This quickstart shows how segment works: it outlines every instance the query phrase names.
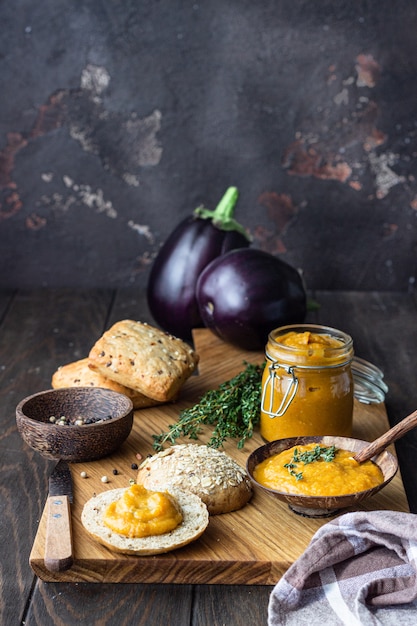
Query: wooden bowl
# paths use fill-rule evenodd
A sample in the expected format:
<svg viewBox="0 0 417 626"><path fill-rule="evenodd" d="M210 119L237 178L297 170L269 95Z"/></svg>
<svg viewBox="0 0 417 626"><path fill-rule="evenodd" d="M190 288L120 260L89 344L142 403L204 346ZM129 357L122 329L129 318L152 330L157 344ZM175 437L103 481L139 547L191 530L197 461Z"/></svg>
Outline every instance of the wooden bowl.
<svg viewBox="0 0 417 626"><path fill-rule="evenodd" d="M26 397L16 406L16 420L18 429L24 441L31 447L45 457L53 459L61 459L71 462L79 462L97 460L113 452L124 442L130 433L133 425L133 404L127 396L108 389L88 387L74 387L48 390ZM50 422L52 416L58 417L64 416L69 420L80 418L86 421L95 420L91 423L62 425Z"/></svg>
<svg viewBox="0 0 417 626"><path fill-rule="evenodd" d="M391 453L385 451L372 458L382 471L384 479L382 483L371 489L359 492L337 496L307 496L285 493L265 486L256 481L253 475L254 468L260 463L268 458L294 446L300 446L312 443L320 444L327 447L334 445L338 448L351 451L355 453L363 449L369 442L351 438L331 436L289 438L270 442L258 448L250 454L247 460L246 469L254 485L276 498L287 503L293 512L309 517L325 517L334 515L341 509L355 506L362 501L374 495L389 483L395 475L398 469L398 461Z"/></svg>

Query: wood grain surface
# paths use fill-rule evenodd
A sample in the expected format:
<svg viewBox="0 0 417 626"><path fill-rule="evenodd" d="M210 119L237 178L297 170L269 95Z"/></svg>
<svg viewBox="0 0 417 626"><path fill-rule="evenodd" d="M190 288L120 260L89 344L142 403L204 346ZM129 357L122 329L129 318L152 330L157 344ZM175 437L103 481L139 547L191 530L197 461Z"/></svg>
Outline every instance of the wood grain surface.
<svg viewBox="0 0 417 626"><path fill-rule="evenodd" d="M93 342L115 321L126 318L152 322L143 291L136 288L113 290L56 289L0 290L0 481L2 496L0 500L0 543L2 547L0 577L0 623L33 626L69 626L83 624L94 626L119 626L123 624L150 626L166 623L169 615L170 626L240 626L244 624L266 624L268 601L272 586L264 585L124 583L100 583L45 582L35 576L29 564L29 557L47 496L48 478L55 464L45 459L25 445L17 431L15 420L15 407L23 397L49 387L52 374L58 366L86 356ZM417 398L414 393L417 364L417 299L415 293L383 292L321 292L311 294L320 307L309 313L308 322L331 325L349 332L353 337L356 354L378 365L384 372L389 389L385 403L391 426L415 409ZM415 479L415 452L417 445L417 428L395 443L411 513L417 513L417 483Z"/></svg>
<svg viewBox="0 0 417 626"><path fill-rule="evenodd" d="M263 353L244 352L225 344L207 330L195 330L194 337L196 350L200 355L199 372L187 382L177 403L136 411L133 430L128 440L114 455L95 462L71 465L74 487L74 503L72 509L72 518L74 542L74 566L65 572L52 573L44 567L45 511L40 522L30 557L30 563L35 573L45 581L178 583L252 585L273 585L305 549L315 531L326 522L329 518L314 519L297 516L286 505L257 490L249 504L239 511L211 517L209 527L200 539L186 547L171 553L150 557L127 556L114 553L92 540L82 527L80 517L83 504L95 493L108 489L127 486L136 473L132 466L138 459L152 453L152 435L161 432L177 419L180 410L195 403L207 389L214 388L243 369L245 362L263 362ZM364 405L355 401L354 420L354 437L370 441L381 435L389 426L384 405ZM392 482L378 494L358 507L363 510L384 509L409 511L400 472ZM263 443L258 433L239 451L234 441L226 443L225 450L244 467L249 453ZM105 484L100 480L106 475L110 481ZM81 478L81 471L87 472L88 478ZM209 430L200 439L206 441Z"/></svg>

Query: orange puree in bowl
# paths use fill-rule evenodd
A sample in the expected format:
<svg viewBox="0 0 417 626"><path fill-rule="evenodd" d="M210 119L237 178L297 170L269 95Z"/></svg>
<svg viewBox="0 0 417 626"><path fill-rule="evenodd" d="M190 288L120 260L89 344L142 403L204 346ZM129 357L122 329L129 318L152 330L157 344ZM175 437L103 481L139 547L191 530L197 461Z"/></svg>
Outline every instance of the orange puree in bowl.
<svg viewBox="0 0 417 626"><path fill-rule="evenodd" d="M171 494L147 490L141 485L134 484L124 492L121 498L109 505L104 515L104 524L116 533L132 538L164 534L176 528L182 521L183 517L179 506L176 500Z"/></svg>
<svg viewBox="0 0 417 626"><path fill-rule="evenodd" d="M267 441L298 436L351 436L352 432L353 397L353 382L351 370L351 363L353 356L352 339L344 333L331 328L311 325L301 325L284 327L271 331L266 348L266 366L263 374L260 428L262 437Z"/></svg>
<svg viewBox="0 0 417 626"><path fill-rule="evenodd" d="M256 466L254 470L254 478L258 483L283 493L314 496L336 496L354 493L370 489L383 482L383 474L379 467L370 460L360 464L353 459L353 452L324 446L314 443L301 446L295 446L270 457Z"/></svg>

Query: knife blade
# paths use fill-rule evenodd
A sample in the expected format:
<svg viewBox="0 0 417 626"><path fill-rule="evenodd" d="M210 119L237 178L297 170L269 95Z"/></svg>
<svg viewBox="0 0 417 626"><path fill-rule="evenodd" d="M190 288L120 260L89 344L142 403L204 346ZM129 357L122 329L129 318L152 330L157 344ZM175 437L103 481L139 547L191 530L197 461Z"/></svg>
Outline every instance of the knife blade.
<svg viewBox="0 0 417 626"><path fill-rule="evenodd" d="M44 561L47 569L53 572L58 572L66 570L72 566L73 562L72 528L71 523L71 510L70 505L73 501L72 482L71 472L67 462L60 460L55 467L49 479L49 493L47 503L47 518Z"/></svg>

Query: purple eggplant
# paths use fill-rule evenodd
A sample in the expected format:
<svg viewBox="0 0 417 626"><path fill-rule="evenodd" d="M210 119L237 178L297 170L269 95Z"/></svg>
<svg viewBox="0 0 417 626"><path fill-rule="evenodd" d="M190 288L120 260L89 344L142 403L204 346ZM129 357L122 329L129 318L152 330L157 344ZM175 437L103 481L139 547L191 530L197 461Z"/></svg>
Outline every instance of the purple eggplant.
<svg viewBox="0 0 417 626"><path fill-rule="evenodd" d="M238 190L234 187L229 187L214 212L200 207L178 225L162 246L152 266L147 287L147 299L149 309L154 319L161 328L170 333L185 340L191 340L191 329L203 326L195 294L198 277L205 267L216 258L236 248L249 247L250 238L243 227L232 217L238 196Z"/></svg>
<svg viewBox="0 0 417 626"><path fill-rule="evenodd" d="M296 269L273 255L257 249L250 248L232 251L221 257L214 260L203 270L198 280L196 294L203 323L225 341L247 350L259 350L265 348L270 331L282 325L303 323L307 309L307 298L302 278Z"/></svg>

